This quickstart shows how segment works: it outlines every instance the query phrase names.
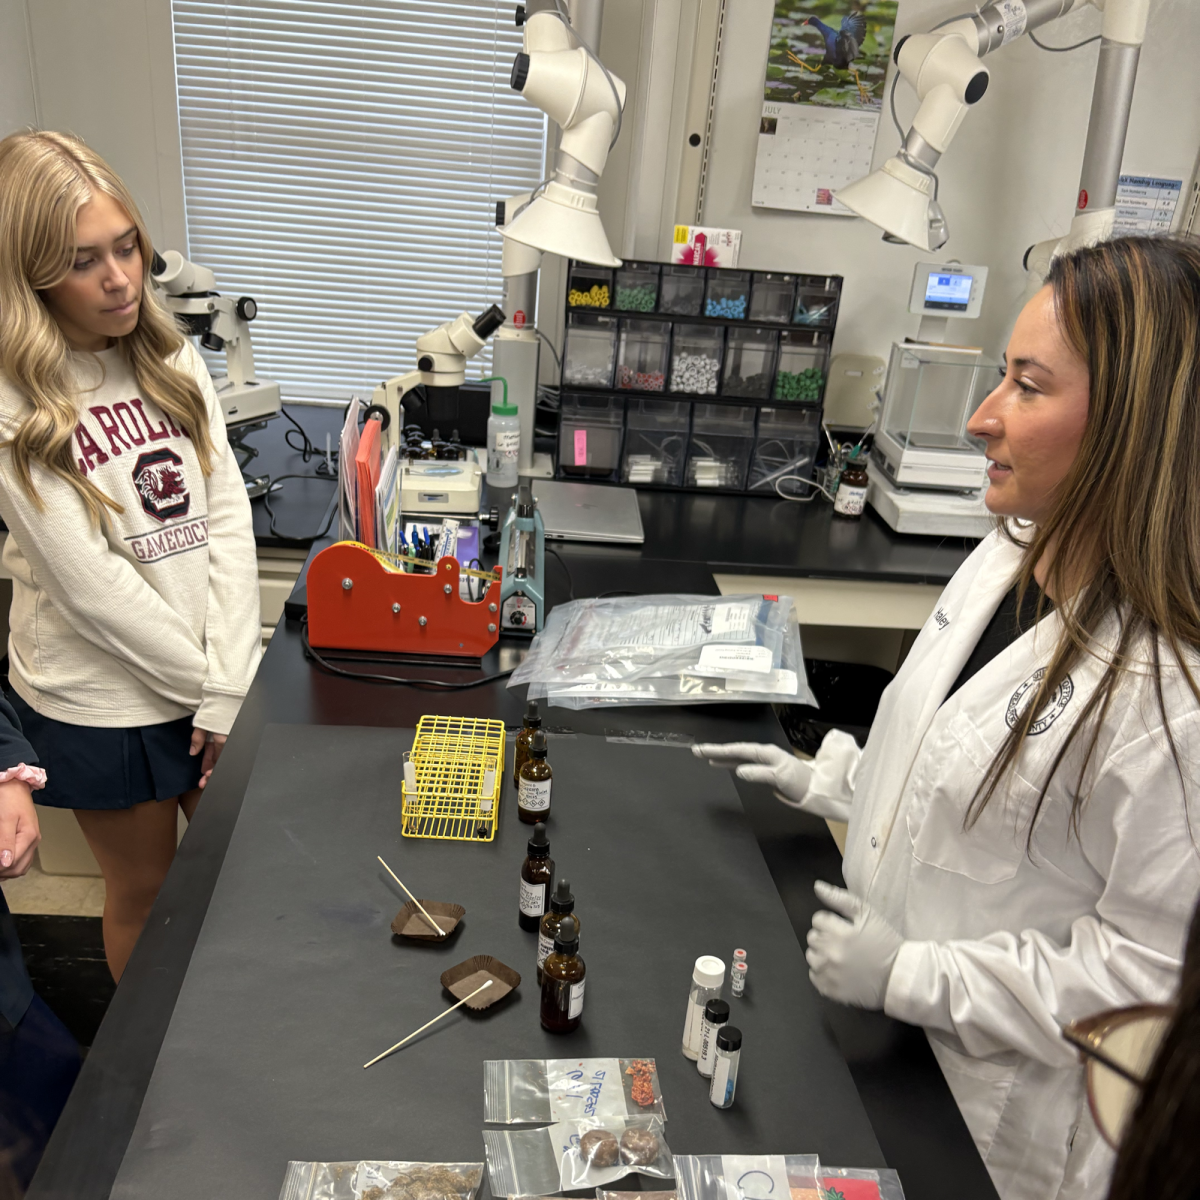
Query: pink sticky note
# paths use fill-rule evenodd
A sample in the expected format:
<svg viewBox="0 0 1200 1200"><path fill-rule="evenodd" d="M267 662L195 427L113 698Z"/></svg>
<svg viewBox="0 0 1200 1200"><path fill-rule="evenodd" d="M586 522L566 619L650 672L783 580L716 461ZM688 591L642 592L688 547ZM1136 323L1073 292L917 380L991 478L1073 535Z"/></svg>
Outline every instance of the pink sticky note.
<svg viewBox="0 0 1200 1200"><path fill-rule="evenodd" d="M574 431L574 454L576 466L587 466L587 429L578 429Z"/></svg>

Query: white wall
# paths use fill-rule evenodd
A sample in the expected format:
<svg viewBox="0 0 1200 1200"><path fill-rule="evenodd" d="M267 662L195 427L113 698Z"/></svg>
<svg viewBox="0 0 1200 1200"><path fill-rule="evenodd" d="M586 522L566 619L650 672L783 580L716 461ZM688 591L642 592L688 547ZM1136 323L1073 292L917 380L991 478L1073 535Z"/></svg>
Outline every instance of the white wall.
<svg viewBox="0 0 1200 1200"><path fill-rule="evenodd" d="M0 0L0 137L23 127L38 125L38 116L32 69L25 0Z"/></svg>
<svg viewBox="0 0 1200 1200"><path fill-rule="evenodd" d="M133 192L156 245L187 250L175 82L170 0L0 0L0 134L31 124L78 134L110 162Z"/></svg>
<svg viewBox="0 0 1200 1200"><path fill-rule="evenodd" d="M987 265L991 271L980 321L962 324L971 341L995 355L1002 349L1026 280L1020 263L1028 245L1065 232L1073 212L1099 44L1068 54L1048 54L1025 39L987 58L992 80L987 94L968 117L940 165L940 198L951 233L940 257ZM913 264L927 254L881 242L879 231L860 219L752 209L750 198L773 0L727 0L703 223L742 229L742 266L840 274L846 277L834 351L876 354L886 359L891 341L914 333L919 319L906 313ZM1195 0L1153 0L1124 160L1124 171L1189 179L1200 141L1200 4ZM902 0L896 36L925 29L971 6L960 0ZM1100 14L1091 7L1044 28L1041 37L1047 44L1067 45L1099 31ZM894 152L900 140L885 110L875 148L876 168ZM897 111L905 127L917 108L915 96L902 81L897 91Z"/></svg>

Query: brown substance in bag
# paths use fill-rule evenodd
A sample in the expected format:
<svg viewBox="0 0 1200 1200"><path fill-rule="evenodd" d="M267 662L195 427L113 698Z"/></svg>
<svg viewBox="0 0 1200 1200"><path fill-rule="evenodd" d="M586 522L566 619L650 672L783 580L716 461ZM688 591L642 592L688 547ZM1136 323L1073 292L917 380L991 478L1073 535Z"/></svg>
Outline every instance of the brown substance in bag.
<svg viewBox="0 0 1200 1200"><path fill-rule="evenodd" d="M606 1130L594 1129L588 1131L581 1136L579 1146L581 1157L589 1166L604 1167L615 1165L618 1159L619 1147L615 1135Z"/></svg>
<svg viewBox="0 0 1200 1200"><path fill-rule="evenodd" d="M377 1187L366 1188L362 1193L362 1200L460 1200L470 1196L481 1181L481 1173L469 1176L440 1165L425 1167L403 1171L385 1188Z"/></svg>
<svg viewBox="0 0 1200 1200"><path fill-rule="evenodd" d="M657 1136L648 1130L634 1129L627 1129L622 1136L620 1142L620 1150L621 1160L628 1165L643 1166L653 1163L658 1157L660 1150L660 1142Z"/></svg>

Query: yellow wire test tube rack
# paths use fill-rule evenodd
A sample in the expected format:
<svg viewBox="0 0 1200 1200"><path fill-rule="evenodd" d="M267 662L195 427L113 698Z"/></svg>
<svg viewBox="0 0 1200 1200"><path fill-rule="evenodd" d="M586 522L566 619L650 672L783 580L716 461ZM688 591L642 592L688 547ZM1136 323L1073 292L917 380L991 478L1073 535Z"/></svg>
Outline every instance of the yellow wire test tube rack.
<svg viewBox="0 0 1200 1200"><path fill-rule="evenodd" d="M496 833L504 771L505 739L504 722L497 720L426 715L419 719L411 751L405 754L402 794L402 836L487 843Z"/></svg>

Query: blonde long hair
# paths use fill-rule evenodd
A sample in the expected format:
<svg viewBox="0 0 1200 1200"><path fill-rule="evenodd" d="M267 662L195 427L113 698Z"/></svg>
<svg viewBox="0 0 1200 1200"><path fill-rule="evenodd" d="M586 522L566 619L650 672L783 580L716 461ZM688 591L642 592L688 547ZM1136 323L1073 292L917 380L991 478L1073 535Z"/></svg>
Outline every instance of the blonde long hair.
<svg viewBox="0 0 1200 1200"><path fill-rule="evenodd" d="M1163 670L1177 671L1199 705L1200 687L1193 670L1200 645L1200 305L1200 243L1172 237L1122 237L1056 258L1048 278L1061 331L1089 371L1089 412L1080 447L1047 515L1025 545L1018 585L1022 597L1040 558L1053 547L1046 585L1050 595L1068 598L1058 609L1063 630L1035 694L1007 735L968 809L966 824L971 826L1015 766L1031 725L1078 663L1098 660L1102 667L1099 685L1083 704L1043 783L1029 826L1027 847L1032 848L1033 828L1051 780L1075 746L1079 765L1074 783L1071 820L1076 829L1087 792L1084 780L1098 753L1101 727L1128 672L1148 673L1167 742L1182 783L1185 774L1164 699ZM1115 644L1107 631L1116 623Z"/></svg>
<svg viewBox="0 0 1200 1200"><path fill-rule="evenodd" d="M183 335L155 295L149 273L154 253L146 227L128 189L108 164L77 137L54 132L34 131L13 134L0 141L0 369L34 408L8 443L16 475L30 498L41 508L31 470L33 463L68 481L79 493L96 522L123 508L80 472L72 442L78 422L78 388L74 378L70 346L39 294L61 282L71 269L77 248L76 215L95 193L105 193L122 206L135 226L143 264L142 296L137 325L129 335L117 339L142 392L190 436L204 474L211 473L213 452L206 402L194 378L166 362L184 346Z"/></svg>

